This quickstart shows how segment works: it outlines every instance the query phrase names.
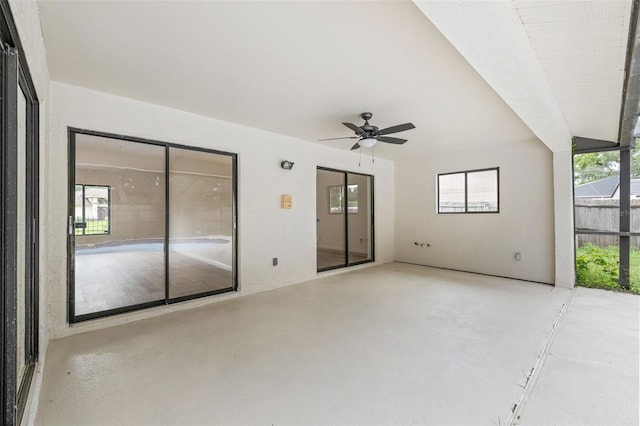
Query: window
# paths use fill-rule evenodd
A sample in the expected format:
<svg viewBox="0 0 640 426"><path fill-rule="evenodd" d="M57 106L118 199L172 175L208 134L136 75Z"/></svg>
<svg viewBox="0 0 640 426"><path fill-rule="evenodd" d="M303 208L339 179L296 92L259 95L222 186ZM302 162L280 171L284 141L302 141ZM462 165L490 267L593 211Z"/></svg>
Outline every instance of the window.
<svg viewBox="0 0 640 426"><path fill-rule="evenodd" d="M358 214L358 184L351 184L347 186L347 213L353 213Z"/></svg>
<svg viewBox="0 0 640 426"><path fill-rule="evenodd" d="M492 168L490 169L476 170L442 174L438 174L438 214L463 213L499 213L499 168Z"/></svg>
<svg viewBox="0 0 640 426"><path fill-rule="evenodd" d="M329 186L329 213L334 214L343 214L343 209L344 197L342 192L343 190L343 186ZM358 213L358 184L351 184L347 186L347 213Z"/></svg>
<svg viewBox="0 0 640 426"><path fill-rule="evenodd" d="M110 198L111 188L108 186L77 184L75 186L75 235L101 235L110 234Z"/></svg>
<svg viewBox="0 0 640 426"><path fill-rule="evenodd" d="M343 186L329 186L329 214L342 214L343 210L343 194L342 192Z"/></svg>

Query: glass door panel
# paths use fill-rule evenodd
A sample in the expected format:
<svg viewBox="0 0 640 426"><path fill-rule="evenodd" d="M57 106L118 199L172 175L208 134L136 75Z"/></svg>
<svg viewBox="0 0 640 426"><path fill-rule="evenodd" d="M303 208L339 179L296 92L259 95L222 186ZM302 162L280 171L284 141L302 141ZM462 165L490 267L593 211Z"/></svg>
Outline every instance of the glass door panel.
<svg viewBox="0 0 640 426"><path fill-rule="evenodd" d="M125 310L129 307L165 300L164 234L165 236L165 147L77 133L75 147L75 190L74 223L75 257L74 261L75 275L73 299L74 313L76 317L111 311Z"/></svg>
<svg viewBox="0 0 640 426"><path fill-rule="evenodd" d="M345 174L341 172L317 169L317 205L317 267L318 271L346 266L347 262L345 245L346 235L345 215L348 207L345 198Z"/></svg>
<svg viewBox="0 0 640 426"><path fill-rule="evenodd" d="M347 175L347 193L346 198L348 221L349 236L348 241L349 255L348 260L350 265L356 264L372 260L372 233L371 196L371 176L349 173Z"/></svg>
<svg viewBox="0 0 640 426"><path fill-rule="evenodd" d="M27 249L28 215L26 202L27 194L27 101L23 91L19 89L17 101L18 132L17 149L18 171L17 182L17 288L17 325L17 382L18 386L22 381L26 365L26 293L28 282L27 270L28 266L26 260Z"/></svg>
<svg viewBox="0 0 640 426"><path fill-rule="evenodd" d="M233 156L175 148L171 147L169 153L169 299L176 299L204 293L217 292L234 288L234 203L233 167L234 160Z"/></svg>

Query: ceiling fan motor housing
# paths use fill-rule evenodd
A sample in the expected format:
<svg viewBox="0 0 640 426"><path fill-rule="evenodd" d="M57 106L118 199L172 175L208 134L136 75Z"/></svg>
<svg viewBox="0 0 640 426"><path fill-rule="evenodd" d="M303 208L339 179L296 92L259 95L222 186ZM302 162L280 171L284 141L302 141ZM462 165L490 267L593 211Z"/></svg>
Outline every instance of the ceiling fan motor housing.
<svg viewBox="0 0 640 426"><path fill-rule="evenodd" d="M368 112L365 112L361 114L361 116L365 121L364 125L360 127L365 133L366 133L367 137L373 137L377 136L377 135L379 128L375 126L369 124L368 120L372 118L372 113Z"/></svg>

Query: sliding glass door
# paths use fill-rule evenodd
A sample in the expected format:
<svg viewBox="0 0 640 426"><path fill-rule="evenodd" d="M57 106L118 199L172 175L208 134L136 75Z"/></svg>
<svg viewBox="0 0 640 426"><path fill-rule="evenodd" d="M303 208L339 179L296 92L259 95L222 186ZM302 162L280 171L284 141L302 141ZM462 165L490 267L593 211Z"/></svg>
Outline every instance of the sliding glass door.
<svg viewBox="0 0 640 426"><path fill-rule="evenodd" d="M175 148L170 148L169 153L169 279L169 298L178 300L196 294L214 293L233 287L233 257L234 250L233 227L233 176L234 158L230 156Z"/></svg>
<svg viewBox="0 0 640 426"><path fill-rule="evenodd" d="M165 147L84 134L76 134L75 139L75 169L73 217L69 218L74 228L74 276L72 316L77 319L87 319L93 316L119 312L123 309L163 303L165 296L164 239L165 233Z"/></svg>
<svg viewBox="0 0 640 426"><path fill-rule="evenodd" d="M8 3L0 1L0 224L0 274L1 278L0 293L0 343L3 355L0 359L0 375L2 379L0 389L0 424L20 424L38 358L38 330L39 220L39 104Z"/></svg>
<svg viewBox="0 0 640 426"><path fill-rule="evenodd" d="M373 177L368 175L318 167L316 184L317 194L317 216L316 220L317 232L317 270L322 271L374 261L373 231Z"/></svg>
<svg viewBox="0 0 640 426"><path fill-rule="evenodd" d="M69 268L69 322L75 322L155 306L235 289L235 155L179 146L152 141L121 137L73 129L70 133L70 152L71 156L69 222L70 261Z"/></svg>

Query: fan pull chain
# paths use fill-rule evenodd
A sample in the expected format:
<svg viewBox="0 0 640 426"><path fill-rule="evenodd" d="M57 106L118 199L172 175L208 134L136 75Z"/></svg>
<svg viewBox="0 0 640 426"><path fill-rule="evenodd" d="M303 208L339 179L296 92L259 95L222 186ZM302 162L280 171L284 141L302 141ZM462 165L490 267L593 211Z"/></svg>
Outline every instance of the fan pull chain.
<svg viewBox="0 0 640 426"><path fill-rule="evenodd" d="M358 165L360 168L361 164L362 152L362 147L359 147L359 161Z"/></svg>
<svg viewBox="0 0 640 426"><path fill-rule="evenodd" d="M372 163L375 163L375 143L372 147Z"/></svg>

